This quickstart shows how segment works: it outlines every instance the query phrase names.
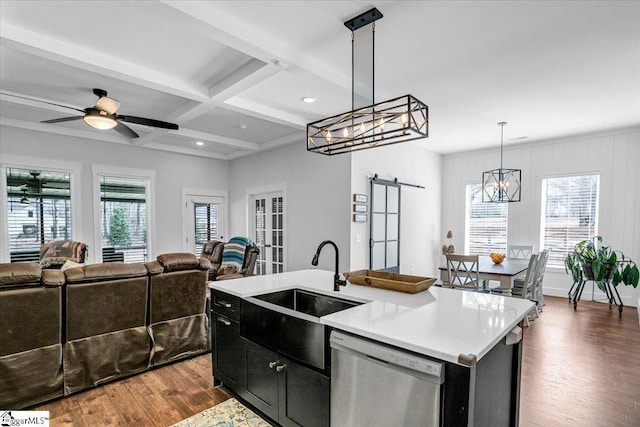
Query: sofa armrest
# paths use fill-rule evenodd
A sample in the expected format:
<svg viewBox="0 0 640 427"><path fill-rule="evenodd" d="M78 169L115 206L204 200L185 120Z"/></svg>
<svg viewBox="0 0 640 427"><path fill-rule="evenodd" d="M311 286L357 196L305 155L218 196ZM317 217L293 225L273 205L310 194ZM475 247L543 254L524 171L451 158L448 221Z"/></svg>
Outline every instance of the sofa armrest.
<svg viewBox="0 0 640 427"><path fill-rule="evenodd" d="M60 270L55 270L47 269L42 271L42 276L41 281L44 286L49 287L55 287L65 285L66 277L64 272Z"/></svg>

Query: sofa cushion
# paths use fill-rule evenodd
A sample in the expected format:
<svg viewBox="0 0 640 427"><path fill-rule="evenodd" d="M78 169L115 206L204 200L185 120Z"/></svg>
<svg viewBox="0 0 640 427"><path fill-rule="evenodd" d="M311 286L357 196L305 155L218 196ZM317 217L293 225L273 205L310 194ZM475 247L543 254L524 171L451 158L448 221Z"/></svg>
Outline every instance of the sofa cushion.
<svg viewBox="0 0 640 427"><path fill-rule="evenodd" d="M40 285L40 281L42 272L40 265L36 263L2 263L0 266L0 286L10 286L30 284L36 285Z"/></svg>
<svg viewBox="0 0 640 427"><path fill-rule="evenodd" d="M164 272L182 271L183 270L198 269L200 265L198 259L194 254L190 253L168 253L157 256L157 261L164 266Z"/></svg>
<svg viewBox="0 0 640 427"><path fill-rule="evenodd" d="M112 280L123 278L130 278L144 276L148 274L147 269L143 263L101 263L99 264L92 264L77 268L73 268L65 271L66 280L69 284L93 281Z"/></svg>

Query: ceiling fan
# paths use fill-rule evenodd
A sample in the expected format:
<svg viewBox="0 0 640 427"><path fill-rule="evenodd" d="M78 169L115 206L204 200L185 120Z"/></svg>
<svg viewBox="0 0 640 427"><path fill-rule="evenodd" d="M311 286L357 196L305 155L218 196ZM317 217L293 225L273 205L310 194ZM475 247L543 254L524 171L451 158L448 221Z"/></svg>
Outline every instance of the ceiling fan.
<svg viewBox="0 0 640 427"><path fill-rule="evenodd" d="M85 108L84 110L62 105L61 106L75 110L85 114L80 116L67 117L43 121L41 123L57 123L82 119L91 127L102 130L112 129L124 136L130 138L137 138L140 136L123 122L139 124L159 128L176 130L179 128L177 124L170 123L158 120L126 115L118 115L116 112L120 106L120 102L107 96L107 91L102 89L94 88L93 92L98 98L95 106Z"/></svg>

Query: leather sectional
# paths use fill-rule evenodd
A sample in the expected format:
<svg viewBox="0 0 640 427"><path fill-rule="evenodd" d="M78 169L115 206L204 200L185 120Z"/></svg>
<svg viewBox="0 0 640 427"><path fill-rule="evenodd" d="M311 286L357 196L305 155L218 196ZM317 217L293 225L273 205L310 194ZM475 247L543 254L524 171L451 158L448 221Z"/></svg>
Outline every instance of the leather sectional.
<svg viewBox="0 0 640 427"><path fill-rule="evenodd" d="M93 264L64 270L42 270L37 263L14 263L0 264L0 409L20 409L144 371L150 368L206 352L209 346L209 327L207 315L207 275L211 265L209 260L187 253L173 253L158 256L156 261L145 263L111 263Z"/></svg>

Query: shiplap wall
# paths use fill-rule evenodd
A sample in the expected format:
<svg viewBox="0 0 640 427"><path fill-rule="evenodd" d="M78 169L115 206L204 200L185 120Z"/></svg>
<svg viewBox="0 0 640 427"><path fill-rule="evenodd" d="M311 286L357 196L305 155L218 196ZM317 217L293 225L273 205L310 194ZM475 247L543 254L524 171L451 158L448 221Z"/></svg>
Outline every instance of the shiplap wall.
<svg viewBox="0 0 640 427"><path fill-rule="evenodd" d="M640 127L604 133L504 147L504 167L522 168L522 202L509 204L508 241L513 244L535 244L537 252L540 246L541 191L543 178L550 177L595 173L600 174L600 189L598 234L603 236L604 243L622 251L636 261L640 261L640 154ZM499 149L444 155L442 186L443 201L442 206L443 231L453 230L455 246L460 254L464 249L465 211L465 185L481 181L482 171L499 167ZM543 290L546 295L565 296L572 284L571 278L561 269L548 268L545 277ZM639 289L620 285L618 289L625 305L637 306ZM591 284L589 282L582 299L591 298ZM596 289L595 299L602 299L605 295Z"/></svg>

